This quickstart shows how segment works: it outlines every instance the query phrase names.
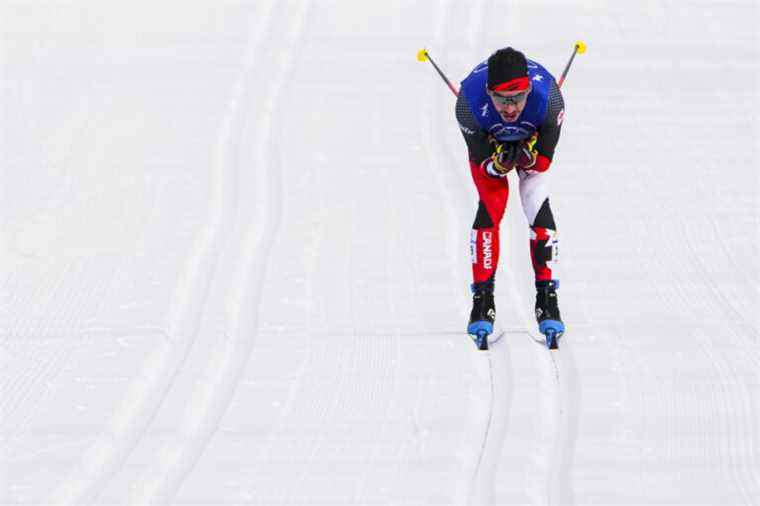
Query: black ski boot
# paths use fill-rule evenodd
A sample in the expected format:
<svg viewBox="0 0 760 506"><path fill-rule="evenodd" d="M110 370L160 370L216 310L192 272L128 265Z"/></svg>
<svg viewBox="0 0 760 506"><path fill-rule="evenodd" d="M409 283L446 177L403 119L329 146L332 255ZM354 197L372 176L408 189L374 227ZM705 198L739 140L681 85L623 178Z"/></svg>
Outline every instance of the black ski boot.
<svg viewBox="0 0 760 506"><path fill-rule="evenodd" d="M550 349L558 349L558 341L565 331L565 326L561 319L558 303L556 290L559 285L559 281L555 280L548 281L537 281L536 286L537 292L536 296L535 313L540 333L546 337L547 345Z"/></svg>
<svg viewBox="0 0 760 506"><path fill-rule="evenodd" d="M484 350L488 349L487 337L493 332L493 326L495 318L495 308L493 292L494 288L493 282L472 283L471 288L473 295L473 305L468 326L468 333L473 336L479 349Z"/></svg>

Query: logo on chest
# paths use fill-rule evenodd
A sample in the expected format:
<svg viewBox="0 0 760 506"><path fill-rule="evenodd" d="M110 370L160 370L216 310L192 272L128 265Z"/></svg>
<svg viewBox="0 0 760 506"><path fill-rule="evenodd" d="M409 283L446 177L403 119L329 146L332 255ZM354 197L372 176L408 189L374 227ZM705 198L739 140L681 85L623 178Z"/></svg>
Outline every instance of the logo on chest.
<svg viewBox="0 0 760 506"><path fill-rule="evenodd" d="M519 124L517 125L507 125L500 123L496 123L489 128L489 133L498 140L512 140L523 139L531 136L535 132L535 128L530 125Z"/></svg>

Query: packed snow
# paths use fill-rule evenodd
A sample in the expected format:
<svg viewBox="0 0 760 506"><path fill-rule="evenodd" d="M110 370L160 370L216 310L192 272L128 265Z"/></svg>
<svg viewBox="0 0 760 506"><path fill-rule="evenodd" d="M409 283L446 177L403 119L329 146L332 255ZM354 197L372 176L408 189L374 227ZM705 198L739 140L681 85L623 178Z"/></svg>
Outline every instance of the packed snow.
<svg viewBox="0 0 760 506"><path fill-rule="evenodd" d="M0 6L2 81L0 343L0 504L483 505L760 505L760 249L757 1L592 2L268 0L224 2L5 1ZM425 47L455 84L499 47L517 47L559 76L578 39L589 48L576 58L562 89L567 111L550 175L561 250L559 303L568 330L555 353L536 339L528 232L515 183L502 229L502 254L496 284L497 321L504 336L487 351L478 351L465 333L470 304L469 230L478 206L450 90L416 52Z"/></svg>

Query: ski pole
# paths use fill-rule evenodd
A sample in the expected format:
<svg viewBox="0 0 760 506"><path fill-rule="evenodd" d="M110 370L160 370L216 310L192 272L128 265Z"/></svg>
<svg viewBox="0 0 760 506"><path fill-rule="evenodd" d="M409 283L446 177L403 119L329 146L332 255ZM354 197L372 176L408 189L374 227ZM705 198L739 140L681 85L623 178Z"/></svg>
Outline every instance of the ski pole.
<svg viewBox="0 0 760 506"><path fill-rule="evenodd" d="M573 52L566 66L565 67L557 84L558 88L562 88L561 87L569 71L571 65L576 55L585 53L586 49L586 44L580 40L575 43Z"/></svg>
<svg viewBox="0 0 760 506"><path fill-rule="evenodd" d="M458 91L441 70L430 56L426 49L421 49L417 54L417 58L419 62L429 61L433 66L439 75L447 85L454 95L456 96L460 95Z"/></svg>

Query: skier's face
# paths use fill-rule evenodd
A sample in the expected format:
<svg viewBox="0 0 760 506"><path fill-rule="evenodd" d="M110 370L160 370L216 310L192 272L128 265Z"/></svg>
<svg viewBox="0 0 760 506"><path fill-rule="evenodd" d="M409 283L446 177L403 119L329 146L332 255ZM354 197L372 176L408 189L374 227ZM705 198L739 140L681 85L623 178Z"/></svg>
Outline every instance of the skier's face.
<svg viewBox="0 0 760 506"><path fill-rule="evenodd" d="M505 92L487 91L495 108L505 122L513 122L517 120L525 107L531 88L527 90L518 92Z"/></svg>

